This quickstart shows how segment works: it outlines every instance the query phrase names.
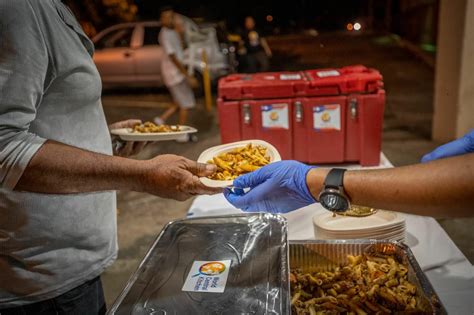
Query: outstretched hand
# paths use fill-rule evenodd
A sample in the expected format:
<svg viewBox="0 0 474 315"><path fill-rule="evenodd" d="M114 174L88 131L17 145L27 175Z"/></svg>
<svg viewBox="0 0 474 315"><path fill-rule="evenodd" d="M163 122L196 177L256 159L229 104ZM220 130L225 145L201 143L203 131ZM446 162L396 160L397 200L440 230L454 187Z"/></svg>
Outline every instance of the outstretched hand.
<svg viewBox="0 0 474 315"><path fill-rule="evenodd" d="M215 194L223 191L219 188L211 188L204 185L200 182L199 177L203 177L212 175L217 170L215 165L199 163L180 156L167 154L168 155L160 155L150 160L146 161L145 171L142 177L141 186L141 190L162 197L183 201L195 195L210 194Z"/></svg>

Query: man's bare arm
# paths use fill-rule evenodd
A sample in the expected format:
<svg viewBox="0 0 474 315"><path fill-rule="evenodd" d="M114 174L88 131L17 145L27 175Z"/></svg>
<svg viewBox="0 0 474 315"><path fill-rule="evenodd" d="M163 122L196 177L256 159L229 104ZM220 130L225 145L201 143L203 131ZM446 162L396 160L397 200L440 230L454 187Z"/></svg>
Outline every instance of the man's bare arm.
<svg viewBox="0 0 474 315"><path fill-rule="evenodd" d="M268 43L265 38L261 38L261 44L264 49L265 53L268 57L271 57L272 56L272 52L268 44Z"/></svg>
<svg viewBox="0 0 474 315"><path fill-rule="evenodd" d="M57 142L47 141L39 150L32 159L23 174L15 188L16 190L37 192L44 193L72 193L126 189L135 190L141 190L137 184L138 180L144 168L144 163L140 161L113 156L109 156L80 149Z"/></svg>
<svg viewBox="0 0 474 315"><path fill-rule="evenodd" d="M53 141L47 141L33 157L16 186L14 190L42 193L52 193L61 194L116 190L130 190L147 192L161 196L180 200L184 200L195 194L210 194L218 191L208 189L199 182L198 176L205 176L213 173L215 169L174 155L163 155L150 160L142 161L100 154L84 150Z"/></svg>
<svg viewBox="0 0 474 315"><path fill-rule="evenodd" d="M454 217L473 216L474 206L474 153L461 156L434 161L429 163L379 170L364 170L346 171L344 178L344 188L352 203L377 208L437 217ZM319 168L311 170L308 174L307 183L313 196L317 198L322 188L328 169Z"/></svg>
<svg viewBox="0 0 474 315"><path fill-rule="evenodd" d="M178 60L174 54L172 54L171 53L170 58L175 65L186 78L187 81L192 88L197 88L198 86L199 85L197 80L192 76L188 75L186 69L182 63Z"/></svg>
<svg viewBox="0 0 474 315"><path fill-rule="evenodd" d="M180 71L183 75L188 76L186 69L184 66L177 58L174 54L170 54L169 56L171 60L174 64Z"/></svg>

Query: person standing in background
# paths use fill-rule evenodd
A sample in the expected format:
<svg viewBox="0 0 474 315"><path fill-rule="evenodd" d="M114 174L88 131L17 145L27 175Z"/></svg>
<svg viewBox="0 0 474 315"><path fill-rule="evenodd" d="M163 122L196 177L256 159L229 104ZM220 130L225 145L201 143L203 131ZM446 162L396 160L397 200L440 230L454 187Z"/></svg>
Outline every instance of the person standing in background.
<svg viewBox="0 0 474 315"><path fill-rule="evenodd" d="M272 55L272 52L265 38L261 36L261 32L256 29L255 21L252 16L247 16L244 23L245 29L242 35L242 40L241 44L245 49L246 52L244 66L244 72L252 73L259 72L265 72L269 70L269 59Z"/></svg>
<svg viewBox="0 0 474 315"><path fill-rule="evenodd" d="M185 125L187 122L189 109L194 108L196 102L192 88L198 85L197 80L188 74L183 63L184 54L182 41L178 33L174 28L174 10L170 7L164 7L161 11L160 19L162 26L159 36L159 44L163 47L164 53L161 66L164 82L171 94L174 103L172 107L168 109L160 116L154 118L154 122L159 125L164 124L179 108L179 114L178 125ZM189 138L181 140L185 143Z"/></svg>

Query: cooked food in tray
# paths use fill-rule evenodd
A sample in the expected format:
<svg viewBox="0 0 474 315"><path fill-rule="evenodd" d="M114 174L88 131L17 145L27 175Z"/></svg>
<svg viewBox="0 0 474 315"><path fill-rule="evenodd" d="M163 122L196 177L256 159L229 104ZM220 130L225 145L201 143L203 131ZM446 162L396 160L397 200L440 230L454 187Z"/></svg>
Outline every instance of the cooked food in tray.
<svg viewBox="0 0 474 315"><path fill-rule="evenodd" d="M270 158L267 154L267 148L260 145L253 145L250 143L245 146L237 148L214 157L207 163L215 164L218 168L217 172L210 176L209 179L220 180L232 180L243 174L254 171L270 163Z"/></svg>
<svg viewBox="0 0 474 315"><path fill-rule="evenodd" d="M395 256L381 255L374 256L364 255L354 256L348 255L349 264L337 268L331 272L323 272L303 273L297 269L291 271L290 276L292 314L358 314L403 314L410 313L423 314L423 309L420 303L421 298L416 286L408 281L408 267L396 260Z"/></svg>
<svg viewBox="0 0 474 315"><path fill-rule="evenodd" d="M181 131L181 130L180 126L176 125L157 125L152 122L145 122L145 123L134 126L133 131L133 132L140 133L159 133L176 132Z"/></svg>

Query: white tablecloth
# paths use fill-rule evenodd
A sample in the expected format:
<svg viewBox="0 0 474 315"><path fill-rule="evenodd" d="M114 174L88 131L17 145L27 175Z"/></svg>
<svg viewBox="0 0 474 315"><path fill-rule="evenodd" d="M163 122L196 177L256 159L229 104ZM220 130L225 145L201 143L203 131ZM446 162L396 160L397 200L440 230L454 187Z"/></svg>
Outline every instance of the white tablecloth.
<svg viewBox="0 0 474 315"><path fill-rule="evenodd" d="M474 314L474 268L441 227L433 218L404 214L406 221L406 243L412 250L418 262L438 294L449 314ZM283 215L288 219L288 240L296 240L315 239L312 217L325 211L319 203ZM188 217L211 216L242 213L239 209L234 208L221 194L212 196L200 196L195 199L188 212ZM382 153L381 164L377 168L393 167ZM348 165L347 168L361 168L356 165Z"/></svg>

